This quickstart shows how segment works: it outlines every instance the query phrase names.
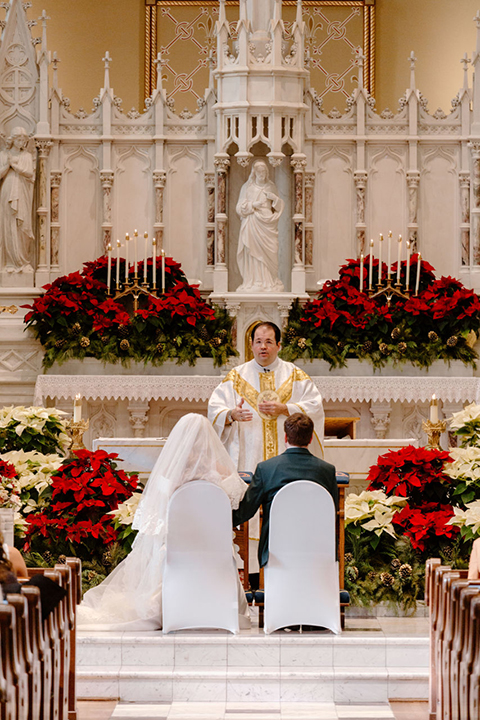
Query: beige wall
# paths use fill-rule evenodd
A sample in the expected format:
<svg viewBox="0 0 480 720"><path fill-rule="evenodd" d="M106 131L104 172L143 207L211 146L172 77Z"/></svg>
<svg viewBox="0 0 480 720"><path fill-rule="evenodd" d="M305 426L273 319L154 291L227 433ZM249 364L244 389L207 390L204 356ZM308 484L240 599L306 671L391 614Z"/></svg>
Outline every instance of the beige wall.
<svg viewBox="0 0 480 720"><path fill-rule="evenodd" d="M112 59L110 70L110 81L116 95L123 100L123 109L127 112L132 106L143 109L143 93L144 19L145 9L144 0L32 0L32 6L27 12L29 20L38 18L44 8L50 18L47 25L47 42L50 52L56 51L61 62L58 69L59 84L65 96L70 97L73 112L82 107L89 112L92 108L92 100L103 86L104 66L102 59L107 49ZM41 35L40 22L32 34Z"/></svg>
<svg viewBox="0 0 480 720"><path fill-rule="evenodd" d="M377 85L376 89L377 107L380 112L387 106L394 111L409 82L409 54L413 49L417 58L417 86L428 99L431 113L440 105L448 113L451 100L456 94L463 81L462 69L459 61L466 50L470 56L476 41L476 29L472 20L480 4L480 0L376 0ZM103 84L103 56L107 49L112 57L111 82L117 96L122 98L125 112L132 106L143 109L144 8L144 0L33 0L33 7L27 12L30 19L38 18L44 7L51 19L48 24L48 45L52 53L55 49L61 61L59 68L59 83L65 95L71 99L71 107L75 111L81 106L88 110L92 108L92 101ZM38 26L33 32L40 34Z"/></svg>

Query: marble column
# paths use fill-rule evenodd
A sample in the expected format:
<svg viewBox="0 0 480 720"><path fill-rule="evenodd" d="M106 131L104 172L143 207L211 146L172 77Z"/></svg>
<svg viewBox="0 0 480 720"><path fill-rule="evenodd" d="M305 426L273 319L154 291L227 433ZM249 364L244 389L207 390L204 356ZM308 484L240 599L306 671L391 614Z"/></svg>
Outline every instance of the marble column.
<svg viewBox="0 0 480 720"><path fill-rule="evenodd" d="M228 155L223 153L217 155L214 162L216 170L216 174L217 196L216 201L217 205L216 210L216 241L215 245L216 253L215 263L216 267L226 268L226 227L228 218L226 212L226 205L227 201L226 194L226 178L228 169L230 165L230 159Z"/></svg>
<svg viewBox="0 0 480 720"><path fill-rule="evenodd" d="M294 214L292 219L294 224L294 268L303 269L305 264L304 231L305 220L304 203L304 179L306 163L306 159L305 155L298 153L291 156L291 164L294 174Z"/></svg>
<svg viewBox="0 0 480 720"><path fill-rule="evenodd" d="M313 213L315 174L313 173L306 173L305 176L305 265L310 268L313 264L313 252L314 236Z"/></svg>
<svg viewBox="0 0 480 720"><path fill-rule="evenodd" d="M476 265L480 264L480 142L470 142L468 145L472 152L473 164L473 206L470 215L471 234L472 256L472 263Z"/></svg>
<svg viewBox="0 0 480 720"><path fill-rule="evenodd" d="M145 428L148 421L149 405L149 401L130 401L128 405L129 419L134 433L134 437L141 438L139 437L144 437Z"/></svg>
<svg viewBox="0 0 480 720"><path fill-rule="evenodd" d="M153 176L155 192L155 213L154 236L156 240L157 254L164 248L164 191L166 180L166 172L162 170L160 171L154 171Z"/></svg>
<svg viewBox="0 0 480 720"><path fill-rule="evenodd" d="M112 243L112 223L111 200L111 192L114 178L114 174L111 170L100 171L100 177L103 193L103 211L102 234L102 243L103 251L107 252L108 245Z"/></svg>
<svg viewBox="0 0 480 720"><path fill-rule="evenodd" d="M356 222L355 226L356 240L356 247L357 255L359 258L361 254L366 255L366 228L365 217L366 195L366 189L368 174L364 171L356 171L354 174L354 180L356 191Z"/></svg>
<svg viewBox="0 0 480 720"><path fill-rule="evenodd" d="M468 266L471 264L470 257L470 173L461 171L459 174L460 192L461 216L461 223L460 227L461 237L461 262L463 266Z"/></svg>
<svg viewBox="0 0 480 720"><path fill-rule="evenodd" d="M212 267L215 265L215 173L205 173L205 180L207 196L206 238L207 258L207 266Z"/></svg>
<svg viewBox="0 0 480 720"><path fill-rule="evenodd" d="M408 198L408 215L407 238L410 243L411 253L418 252L418 189L420 178L420 173L417 171L408 171L407 174Z"/></svg>
<svg viewBox="0 0 480 720"><path fill-rule="evenodd" d="M37 207L39 241L38 250L38 271L47 270L48 224L48 203L47 180L47 159L53 143L49 140L37 139L36 144L39 162L38 171L38 209Z"/></svg>
<svg viewBox="0 0 480 720"><path fill-rule="evenodd" d="M371 421L372 425L374 428L377 439L385 439L391 422L391 402L378 402L372 401L370 407L370 412L372 416Z"/></svg>
<svg viewBox="0 0 480 720"><path fill-rule="evenodd" d="M58 269L59 265L59 251L60 229L59 202L60 190L60 186L62 175L61 171L52 171L50 174L50 211L51 215L50 220L50 262L52 269Z"/></svg>

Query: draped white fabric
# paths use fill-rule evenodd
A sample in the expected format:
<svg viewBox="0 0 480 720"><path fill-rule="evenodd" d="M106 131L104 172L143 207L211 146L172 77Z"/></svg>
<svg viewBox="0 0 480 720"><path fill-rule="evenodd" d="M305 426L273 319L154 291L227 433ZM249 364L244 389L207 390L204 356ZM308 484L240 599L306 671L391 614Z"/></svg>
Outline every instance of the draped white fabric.
<svg viewBox="0 0 480 720"><path fill-rule="evenodd" d="M134 519L133 527L139 531L130 554L120 564L100 585L88 591L78 610L78 625L82 628L92 625L97 629L120 630L142 630L161 628L162 575L165 552L165 525L168 501L175 490L185 483L195 480L205 480L216 484L226 492L233 508L237 508L247 486L239 477L233 464L217 435L206 418L196 414L188 414L179 421L172 431L151 473Z"/></svg>

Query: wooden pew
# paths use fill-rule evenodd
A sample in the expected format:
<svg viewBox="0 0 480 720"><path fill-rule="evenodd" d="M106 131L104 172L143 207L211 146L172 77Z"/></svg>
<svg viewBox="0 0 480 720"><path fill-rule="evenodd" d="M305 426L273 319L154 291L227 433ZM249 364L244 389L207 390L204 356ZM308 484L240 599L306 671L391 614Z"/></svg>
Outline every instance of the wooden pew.
<svg viewBox="0 0 480 720"><path fill-rule="evenodd" d="M480 588L473 585L467 589L471 592L462 591L461 600L463 604L463 611L461 615L461 620L463 617L463 623L459 630L462 636L463 646L459 666L459 687L458 691L459 701L459 712L460 720L478 720L478 718L470 718L469 709L469 701L470 677L472 673L476 647L479 641L480 626L479 619L476 615L471 616L471 606L474 599L480 595Z"/></svg>
<svg viewBox="0 0 480 720"><path fill-rule="evenodd" d="M443 641L441 652L441 666L440 671L442 679L441 716L438 710L437 717L442 717L442 720L450 720L451 716L451 703L450 668L453 643L456 631L455 594L454 589L459 581L467 582L468 570L458 570L454 572L444 574L442 578L442 590L445 596Z"/></svg>
<svg viewBox="0 0 480 720"><path fill-rule="evenodd" d="M445 681L449 676L444 676L443 672L444 666L444 654L446 654L447 636L447 631L449 620L448 609L450 604L449 600L450 596L450 588L453 581L460 579L460 571L451 569L447 572L442 573L439 579L437 604L438 610L435 643L435 648L436 656L435 660L437 671L437 690L436 695L437 703L436 714L437 720L444 720L445 716L444 709L444 698L448 696L448 682Z"/></svg>
<svg viewBox="0 0 480 720"><path fill-rule="evenodd" d="M454 616L453 622L454 626L452 647L450 653L450 671L449 678L444 680L449 686L450 703L449 707L451 720L460 720L459 679L460 662L463 650L464 640L462 629L465 625L465 618L461 616L465 610L465 605L462 598L465 593L475 594L476 590L470 587L468 580L457 580L452 583L451 591Z"/></svg>
<svg viewBox="0 0 480 720"><path fill-rule="evenodd" d="M472 673L470 677L469 690L469 698L470 720L477 720L480 716L480 637L479 633L480 629L480 594L472 598L470 606L470 618L473 628L472 632L476 632L476 641L473 649L474 653L472 669Z"/></svg>
<svg viewBox="0 0 480 720"><path fill-rule="evenodd" d="M45 639L41 611L40 591L37 587L22 587L22 593L26 598L29 608L29 626L30 642L34 659L34 668L29 685L29 691L32 698L32 708L29 720L32 720L37 717L42 720L50 717L51 666L51 660L48 647ZM38 695L38 716L36 712L36 699Z"/></svg>
<svg viewBox="0 0 480 720"><path fill-rule="evenodd" d="M425 570L425 601L429 609L429 613L430 621L429 625L430 643L430 666L429 689L429 720L433 720L436 716L436 673L434 651L433 624L432 620L433 610L432 606L433 590L433 585L434 571L436 567L440 567L441 563L440 558L431 558L427 560Z"/></svg>
<svg viewBox="0 0 480 720"><path fill-rule="evenodd" d="M441 669L437 667L437 630L440 608L439 609L440 597L440 579L443 573L451 571L451 567L438 564L432 568L429 584L430 588L429 593L430 634L430 672L429 695L429 720L435 720L437 717L437 689L439 681L438 675Z"/></svg>
<svg viewBox="0 0 480 720"><path fill-rule="evenodd" d="M32 644L31 626L34 621L30 616L28 600L23 593L21 594L9 594L7 597L9 605L15 607L16 617L17 645L17 650L21 665L25 674L25 683L20 691L22 698L27 706L27 711L25 716L30 720L39 720L40 716L40 704L41 700L40 679L40 665L38 655L34 651Z"/></svg>
<svg viewBox="0 0 480 720"><path fill-rule="evenodd" d="M6 689L5 700L1 704L1 716L2 720L17 720L17 709L18 685L20 681L21 670L17 650L16 619L16 615L14 607L3 603L0 606L0 650L6 681Z"/></svg>
<svg viewBox="0 0 480 720"><path fill-rule="evenodd" d="M71 557L73 558L67 558L66 563L71 570L72 605L69 617L70 637L70 664L68 694L68 720L77 720L76 697L76 606L80 604L82 600L82 564L79 558Z"/></svg>

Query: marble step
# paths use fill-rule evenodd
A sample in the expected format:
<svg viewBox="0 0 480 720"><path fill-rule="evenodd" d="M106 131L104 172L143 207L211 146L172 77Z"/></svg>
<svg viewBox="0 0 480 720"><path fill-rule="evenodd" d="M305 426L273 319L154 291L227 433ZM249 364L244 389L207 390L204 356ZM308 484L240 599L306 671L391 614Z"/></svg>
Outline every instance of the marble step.
<svg viewBox="0 0 480 720"><path fill-rule="evenodd" d="M77 641L77 694L82 699L95 698L118 699L124 702L240 702L244 701L289 702L383 703L390 699L426 699L428 695L428 637L370 635L366 633L344 633L340 636L318 633L233 636L221 633L178 633L174 637L157 633L79 633Z"/></svg>

